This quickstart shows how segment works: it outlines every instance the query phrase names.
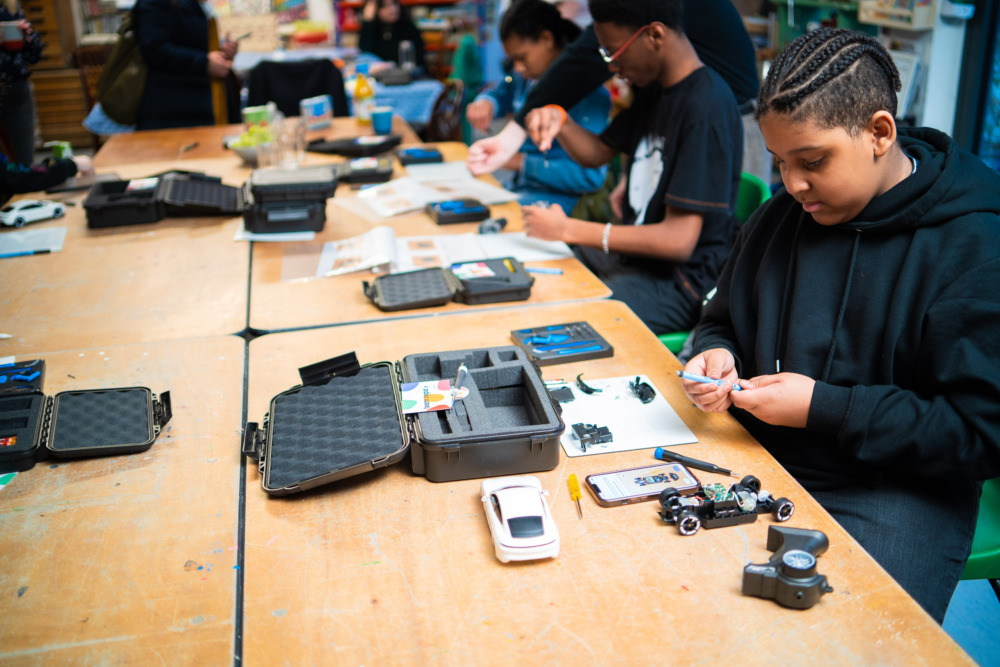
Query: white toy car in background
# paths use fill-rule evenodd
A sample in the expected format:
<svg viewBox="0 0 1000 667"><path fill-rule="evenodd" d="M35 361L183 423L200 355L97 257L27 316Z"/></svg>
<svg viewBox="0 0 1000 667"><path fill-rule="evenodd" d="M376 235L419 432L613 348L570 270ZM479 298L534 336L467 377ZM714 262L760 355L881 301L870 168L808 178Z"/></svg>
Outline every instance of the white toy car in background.
<svg viewBox="0 0 1000 667"><path fill-rule="evenodd" d="M21 227L28 223L41 221L52 218L61 218L65 213L65 207L62 203L38 200L20 200L12 203L0 210L0 222L8 226Z"/></svg>
<svg viewBox="0 0 1000 667"><path fill-rule="evenodd" d="M559 541L558 530L553 519L540 481L534 476L511 476L484 480L481 485L482 499L488 523L493 539L497 558L502 562L530 560L557 557L559 552Z"/></svg>

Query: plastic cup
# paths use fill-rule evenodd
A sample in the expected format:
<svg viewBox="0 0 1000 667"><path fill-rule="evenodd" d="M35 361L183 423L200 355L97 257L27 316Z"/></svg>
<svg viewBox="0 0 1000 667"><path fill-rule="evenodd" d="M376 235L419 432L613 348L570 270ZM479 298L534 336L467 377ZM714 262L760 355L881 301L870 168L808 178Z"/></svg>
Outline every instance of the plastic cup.
<svg viewBox="0 0 1000 667"><path fill-rule="evenodd" d="M390 133L392 128L392 119L393 111L392 107L382 106L376 107L372 110L372 123L375 133L384 135Z"/></svg>
<svg viewBox="0 0 1000 667"><path fill-rule="evenodd" d="M22 49L24 44L24 35L19 26L20 21L18 20L0 22L0 39L2 39L2 46L5 50L12 51L18 51Z"/></svg>

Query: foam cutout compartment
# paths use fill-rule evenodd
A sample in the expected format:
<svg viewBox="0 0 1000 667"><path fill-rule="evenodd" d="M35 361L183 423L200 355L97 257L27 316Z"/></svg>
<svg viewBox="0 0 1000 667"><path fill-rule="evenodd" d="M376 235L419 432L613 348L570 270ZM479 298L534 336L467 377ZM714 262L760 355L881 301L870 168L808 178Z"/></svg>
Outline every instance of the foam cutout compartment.
<svg viewBox="0 0 1000 667"><path fill-rule="evenodd" d="M279 395L272 401L270 448L265 475L265 488L274 489L299 485L306 488L354 474L345 472L362 465L372 470L371 462L398 452L405 444L401 426L392 366L387 364L374 364L365 367L353 376L331 378L327 383L298 388Z"/></svg>
<svg viewBox="0 0 1000 667"><path fill-rule="evenodd" d="M559 465L559 435L563 429L563 423L535 368L522 349L514 346L489 348L411 355L403 359L404 375L408 381L426 381L455 378L460 365L464 362L469 372L465 385L470 391L466 398L457 401L451 410L416 414L418 438L411 446L414 473L425 474L432 482L549 470Z"/></svg>

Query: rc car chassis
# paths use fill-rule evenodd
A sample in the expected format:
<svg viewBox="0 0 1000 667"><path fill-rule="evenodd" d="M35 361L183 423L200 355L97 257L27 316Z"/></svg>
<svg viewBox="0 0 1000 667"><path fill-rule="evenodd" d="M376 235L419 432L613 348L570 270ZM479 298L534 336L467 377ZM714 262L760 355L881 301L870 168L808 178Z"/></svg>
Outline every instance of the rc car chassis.
<svg viewBox="0 0 1000 667"><path fill-rule="evenodd" d="M771 513L777 522L786 522L794 512L794 504L786 498L775 499L766 491L762 490L759 480L753 476L747 476L727 488L720 484L703 485L696 494L684 496L676 489L671 487L664 489L659 496L660 507L659 514L664 523L676 524L681 535L693 535L703 526L707 529L755 522L759 514Z"/></svg>

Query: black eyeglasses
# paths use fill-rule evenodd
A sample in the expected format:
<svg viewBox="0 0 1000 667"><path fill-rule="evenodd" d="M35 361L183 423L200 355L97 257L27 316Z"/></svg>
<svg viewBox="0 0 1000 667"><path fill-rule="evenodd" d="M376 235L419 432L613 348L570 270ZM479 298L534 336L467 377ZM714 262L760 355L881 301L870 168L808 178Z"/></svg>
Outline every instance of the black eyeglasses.
<svg viewBox="0 0 1000 667"><path fill-rule="evenodd" d="M609 64L615 64L617 67L617 60L627 49L651 24L648 24L638 29L618 50L611 54L603 47L599 47L599 51L604 61Z"/></svg>

